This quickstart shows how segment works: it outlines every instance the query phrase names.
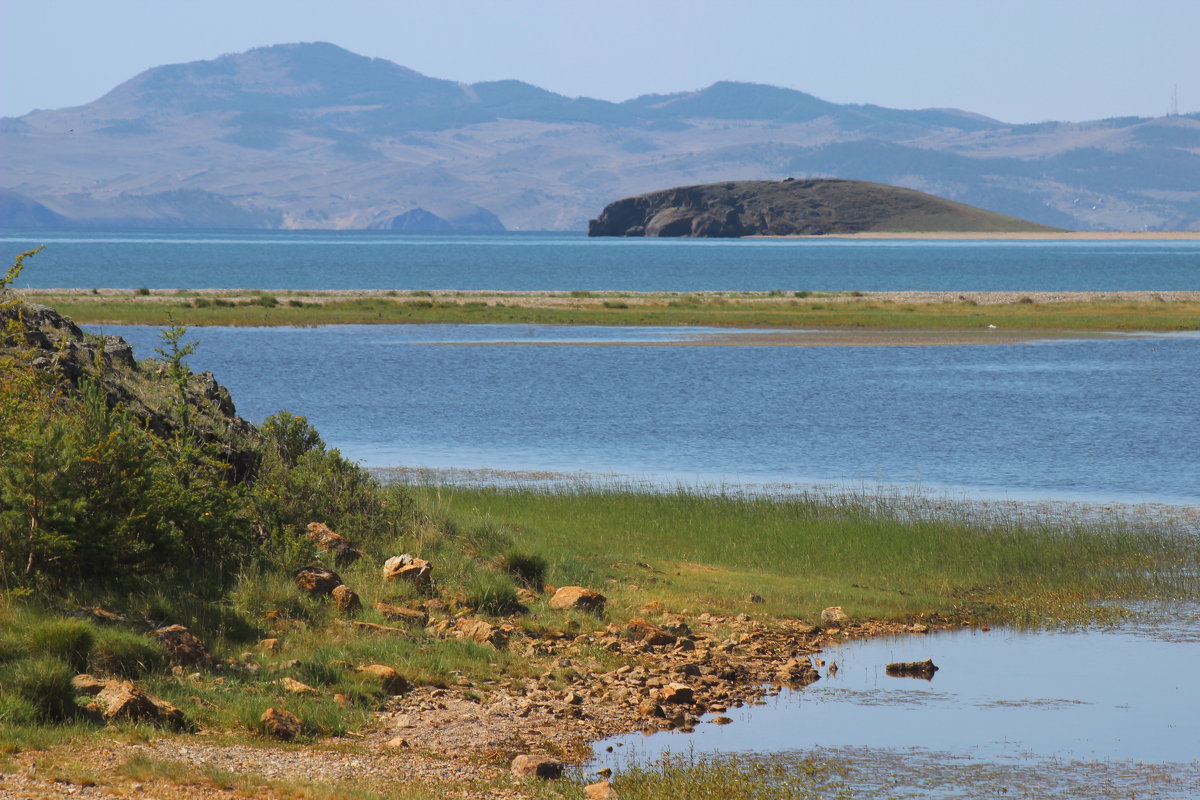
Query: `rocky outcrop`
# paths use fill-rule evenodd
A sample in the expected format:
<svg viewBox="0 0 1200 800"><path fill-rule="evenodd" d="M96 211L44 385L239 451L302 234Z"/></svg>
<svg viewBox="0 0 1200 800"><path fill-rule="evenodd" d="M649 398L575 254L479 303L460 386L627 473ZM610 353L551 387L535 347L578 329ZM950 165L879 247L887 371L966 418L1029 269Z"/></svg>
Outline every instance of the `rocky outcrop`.
<svg viewBox="0 0 1200 800"><path fill-rule="evenodd" d="M120 337L85 334L75 323L48 306L19 302L0 307L0 353L25 348L32 367L55 377L66 392L77 392L85 377L98 382L110 407L121 406L162 439L169 439L177 433L180 425L178 409L173 408L174 387L164 390L167 379L164 365L154 360L136 362L131 346ZM185 391L192 432L199 439L218 448L222 459L228 464L235 482L249 477L257 466L259 434L252 424L238 416L229 392L217 382L211 372L192 373Z"/></svg>
<svg viewBox="0 0 1200 800"><path fill-rule="evenodd" d="M598 218L589 221L588 236L733 238L737 237L848 234L866 232L1001 232L1053 230L1047 227L904 188L866 182L836 179L788 179L781 181L739 181L680 187L622 199L608 205Z"/></svg>

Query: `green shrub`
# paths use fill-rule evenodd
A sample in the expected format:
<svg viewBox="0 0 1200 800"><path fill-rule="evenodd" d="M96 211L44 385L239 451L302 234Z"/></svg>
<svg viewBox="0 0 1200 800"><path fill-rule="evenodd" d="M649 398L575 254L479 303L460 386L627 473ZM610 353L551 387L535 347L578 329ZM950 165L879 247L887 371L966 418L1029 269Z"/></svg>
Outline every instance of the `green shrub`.
<svg viewBox="0 0 1200 800"><path fill-rule="evenodd" d="M89 659L89 667L91 671L133 679L161 670L165 664L165 654L158 644L144 635L122 630L102 630L97 637Z"/></svg>
<svg viewBox="0 0 1200 800"><path fill-rule="evenodd" d="M465 588L467 604L481 612L497 616L510 614L518 610L519 605L514 584L508 576L487 572L479 571L468 577Z"/></svg>
<svg viewBox="0 0 1200 800"><path fill-rule="evenodd" d="M151 294L150 288L144 287L140 287L135 290L135 295L140 296L147 296Z"/></svg>
<svg viewBox="0 0 1200 800"><path fill-rule="evenodd" d="M504 555L503 565L506 572L522 585L540 592L545 583L545 579L548 568L548 562L540 556L516 551L511 551Z"/></svg>
<svg viewBox="0 0 1200 800"><path fill-rule="evenodd" d="M603 302L603 307L610 309L627 309L630 307L626 302L611 300Z"/></svg>
<svg viewBox="0 0 1200 800"><path fill-rule="evenodd" d="M31 653L57 660L75 670L73 674L82 672L86 669L90 652L95 642L95 633L90 624L77 620L61 619L35 625L26 632L26 639Z"/></svg>
<svg viewBox="0 0 1200 800"><path fill-rule="evenodd" d="M49 721L62 721L74 715L77 710L71 681L76 673L62 660L48 656L44 656L19 662L12 670L11 683L16 695L33 707L40 718Z"/></svg>
<svg viewBox="0 0 1200 800"><path fill-rule="evenodd" d="M7 725L28 725L36 723L39 715L36 707L21 695L0 692L0 726ZM0 745L0 754L6 749Z"/></svg>

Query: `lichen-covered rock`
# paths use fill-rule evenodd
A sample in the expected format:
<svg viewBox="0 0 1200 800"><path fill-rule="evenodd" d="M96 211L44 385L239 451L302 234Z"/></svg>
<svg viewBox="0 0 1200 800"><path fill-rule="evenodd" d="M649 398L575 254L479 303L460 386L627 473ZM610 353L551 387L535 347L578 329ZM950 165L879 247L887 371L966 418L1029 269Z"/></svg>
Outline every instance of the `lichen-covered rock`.
<svg viewBox="0 0 1200 800"><path fill-rule="evenodd" d="M581 610L599 614L603 613L606 602L606 597L598 592L579 586L564 586L557 590L549 602L550 608L558 610L566 610L570 609Z"/></svg>
<svg viewBox="0 0 1200 800"><path fill-rule="evenodd" d="M391 695L401 695L407 693L411 688L411 684L407 679L400 675L391 667L380 664L370 664L358 668L358 672L371 675L378 678L384 691Z"/></svg>
<svg viewBox="0 0 1200 800"><path fill-rule="evenodd" d="M287 691L294 694L315 696L320 693L314 688L300 681L290 677L284 676L280 681L280 686Z"/></svg>
<svg viewBox="0 0 1200 800"><path fill-rule="evenodd" d="M402 580L410 583L422 591L428 590L432 583L432 566L430 562L410 554L407 553L387 559L383 567L383 576L386 581Z"/></svg>
<svg viewBox="0 0 1200 800"><path fill-rule="evenodd" d="M302 730L302 722L296 715L288 711L272 707L265 710L260 719L260 724L265 734L279 740L290 741L300 734Z"/></svg>
<svg viewBox="0 0 1200 800"><path fill-rule="evenodd" d="M339 612L344 615L353 615L359 613L362 608L361 602L359 597L348 585L342 584L333 589L330 594Z"/></svg>
<svg viewBox="0 0 1200 800"><path fill-rule="evenodd" d="M325 522L312 522L307 525L308 538L314 541L317 547L333 554L336 563L341 566L349 565L361 558L363 553L354 547L341 535L333 531Z"/></svg>
<svg viewBox="0 0 1200 800"><path fill-rule="evenodd" d="M487 644L499 650L508 644L508 635L506 631L483 620L463 616L455 621L455 629L466 639L482 644Z"/></svg>
<svg viewBox="0 0 1200 800"><path fill-rule="evenodd" d="M344 583L337 573L324 567L310 565L298 569L294 574L297 585L301 590L314 597L325 597L330 596L334 589Z"/></svg>
<svg viewBox="0 0 1200 800"><path fill-rule="evenodd" d="M212 666L212 657L203 642L186 627L177 624L159 628L151 632L150 636L160 643L165 651L169 662L174 666L206 668Z"/></svg>
<svg viewBox="0 0 1200 800"><path fill-rule="evenodd" d="M850 622L849 617L840 606L835 606L826 608L821 613L821 620L822 624L828 627L841 627Z"/></svg>
<svg viewBox="0 0 1200 800"><path fill-rule="evenodd" d="M111 680L97 694L92 706L98 709L105 719L112 720L118 719L167 725L178 728L187 727L187 721L182 711L170 703L151 695L138 687L131 681Z"/></svg>

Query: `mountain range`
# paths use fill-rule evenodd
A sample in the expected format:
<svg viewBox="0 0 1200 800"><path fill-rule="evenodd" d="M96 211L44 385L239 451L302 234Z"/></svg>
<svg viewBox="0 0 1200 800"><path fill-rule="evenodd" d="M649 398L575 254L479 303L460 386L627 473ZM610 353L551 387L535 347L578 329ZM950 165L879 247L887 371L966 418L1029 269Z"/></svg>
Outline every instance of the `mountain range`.
<svg viewBox="0 0 1200 800"><path fill-rule="evenodd" d="M153 67L86 105L0 119L0 227L304 228L422 230L585 230L589 219L615 199L673 186L732 180L837 177L902 186L1056 227L1087 230L1200 230L1200 114L1015 125L954 109L906 110L832 103L799 91L758 84L721 82L697 91L647 95L619 103L563 96L514 79L467 84L429 77L383 59L363 57L326 42L269 46L210 60Z"/></svg>

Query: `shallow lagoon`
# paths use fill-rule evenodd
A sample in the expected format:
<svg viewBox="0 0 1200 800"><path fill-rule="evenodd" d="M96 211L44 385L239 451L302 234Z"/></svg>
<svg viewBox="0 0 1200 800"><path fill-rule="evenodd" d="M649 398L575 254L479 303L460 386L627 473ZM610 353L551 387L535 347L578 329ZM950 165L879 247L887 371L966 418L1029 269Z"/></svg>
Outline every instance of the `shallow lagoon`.
<svg viewBox="0 0 1200 800"><path fill-rule="evenodd" d="M283 406L308 417L331 445L370 466L451 467L612 474L660 483L820 485L854 489L881 485L988 498L1180 503L1200 503L1200 423L1194 398L1200 397L1200 335L1138 336L1107 340L1067 340L1006 345L906 347L672 346L677 340L730 335L728 330L520 326L391 325L312 328L204 328L191 332L201 343L192 367L213 370L231 390L243 415L256 422ZM127 326L90 326L91 330L126 336L142 358L159 345L157 329ZM589 346L600 342L641 346Z"/></svg>

